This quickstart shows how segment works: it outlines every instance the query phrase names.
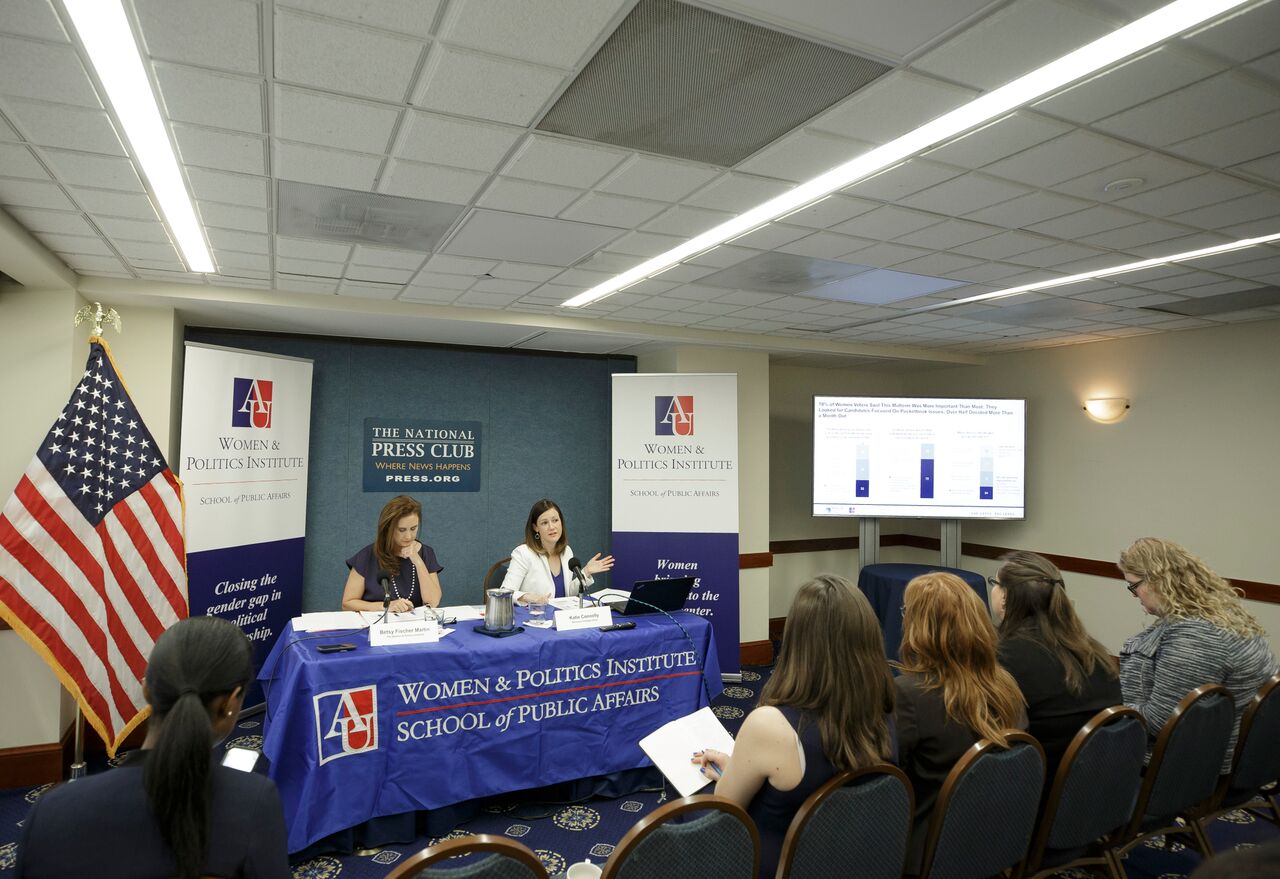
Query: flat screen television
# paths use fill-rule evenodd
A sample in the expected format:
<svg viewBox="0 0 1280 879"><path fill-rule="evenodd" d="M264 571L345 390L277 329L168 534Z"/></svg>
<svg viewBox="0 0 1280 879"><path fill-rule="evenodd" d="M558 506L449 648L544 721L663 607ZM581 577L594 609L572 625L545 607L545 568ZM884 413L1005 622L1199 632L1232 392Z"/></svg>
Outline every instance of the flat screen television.
<svg viewBox="0 0 1280 879"><path fill-rule="evenodd" d="M815 396L813 416L813 515L839 517L897 517L951 519L1023 519L1025 515L1025 470L1026 400L1016 399L984 399L852 396Z"/></svg>

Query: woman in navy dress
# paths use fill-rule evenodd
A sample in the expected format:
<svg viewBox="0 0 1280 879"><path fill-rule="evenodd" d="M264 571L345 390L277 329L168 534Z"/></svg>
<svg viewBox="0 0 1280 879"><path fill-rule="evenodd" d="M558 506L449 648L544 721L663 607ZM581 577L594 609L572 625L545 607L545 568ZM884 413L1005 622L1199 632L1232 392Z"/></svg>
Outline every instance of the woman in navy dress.
<svg viewBox="0 0 1280 879"><path fill-rule="evenodd" d="M342 610L369 611L382 611L385 597L390 596L390 611L407 612L424 604L434 607L439 605L442 595L438 574L442 569L431 547L417 540L421 519L421 505L415 499L402 495L394 498L385 505L379 517L375 541L345 561L350 571L344 588Z"/></svg>

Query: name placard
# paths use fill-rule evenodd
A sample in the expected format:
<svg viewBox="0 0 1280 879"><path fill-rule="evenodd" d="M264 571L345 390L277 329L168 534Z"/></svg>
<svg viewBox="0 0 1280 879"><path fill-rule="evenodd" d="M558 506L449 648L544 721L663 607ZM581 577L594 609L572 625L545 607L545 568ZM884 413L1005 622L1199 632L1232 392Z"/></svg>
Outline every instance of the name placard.
<svg viewBox="0 0 1280 879"><path fill-rule="evenodd" d="M439 641L440 631L435 619L401 621L371 624L369 632L370 645L375 647L423 643L433 643Z"/></svg>
<svg viewBox="0 0 1280 879"><path fill-rule="evenodd" d="M594 606L579 609L557 610L554 616L557 630L564 631L602 626L612 624L612 609L607 606Z"/></svg>

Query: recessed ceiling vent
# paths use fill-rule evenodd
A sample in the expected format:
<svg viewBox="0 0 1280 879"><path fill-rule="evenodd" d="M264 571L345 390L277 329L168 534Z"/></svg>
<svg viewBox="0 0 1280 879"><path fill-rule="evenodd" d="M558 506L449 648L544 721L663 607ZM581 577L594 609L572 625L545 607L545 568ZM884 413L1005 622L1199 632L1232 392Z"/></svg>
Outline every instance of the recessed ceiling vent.
<svg viewBox="0 0 1280 879"><path fill-rule="evenodd" d="M433 251L463 210L465 206L357 191L282 180L279 185L278 232L283 235L429 252Z"/></svg>
<svg viewBox="0 0 1280 879"><path fill-rule="evenodd" d="M1150 306L1145 306L1146 310L1193 317L1200 317L1264 307L1280 305L1280 287L1261 287L1252 289Z"/></svg>
<svg viewBox="0 0 1280 879"><path fill-rule="evenodd" d="M634 149L724 166L735 164L890 70L879 62L673 0L641 0L538 125L542 130Z"/></svg>

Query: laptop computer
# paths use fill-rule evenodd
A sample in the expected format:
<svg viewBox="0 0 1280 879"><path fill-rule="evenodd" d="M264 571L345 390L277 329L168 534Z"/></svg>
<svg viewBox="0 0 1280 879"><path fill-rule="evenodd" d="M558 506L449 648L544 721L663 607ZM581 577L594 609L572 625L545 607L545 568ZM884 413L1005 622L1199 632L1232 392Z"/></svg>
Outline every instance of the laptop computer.
<svg viewBox="0 0 1280 879"><path fill-rule="evenodd" d="M630 598L602 601L617 614L627 616L658 612L658 610L670 612L681 610L686 602L695 582L695 577L671 578L640 581L635 582Z"/></svg>

